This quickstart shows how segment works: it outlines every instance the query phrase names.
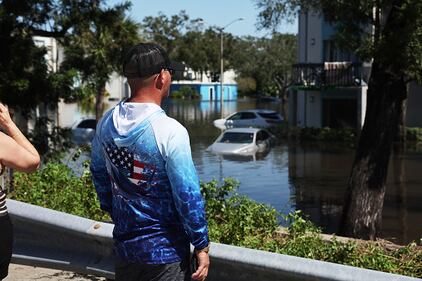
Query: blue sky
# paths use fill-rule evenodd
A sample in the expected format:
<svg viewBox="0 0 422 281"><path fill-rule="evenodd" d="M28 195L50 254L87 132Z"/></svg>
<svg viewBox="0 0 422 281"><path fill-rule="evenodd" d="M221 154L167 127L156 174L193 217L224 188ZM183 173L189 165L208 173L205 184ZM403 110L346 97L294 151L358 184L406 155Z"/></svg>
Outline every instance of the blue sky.
<svg viewBox="0 0 422 281"><path fill-rule="evenodd" d="M132 7L130 14L133 19L140 22L145 16L157 16L160 11L169 16L177 14L182 10L185 10L191 19L200 18L204 20L205 26L217 26L222 27L234 20L241 17L245 20L236 22L227 27L226 31L235 35L240 36L248 35L260 37L268 34L268 30L257 31L256 26L258 12L252 0L164 0L158 1L132 0ZM285 33L297 33L297 20L292 24L285 24L277 31ZM123 2L122 0L110 0L106 1L111 5Z"/></svg>

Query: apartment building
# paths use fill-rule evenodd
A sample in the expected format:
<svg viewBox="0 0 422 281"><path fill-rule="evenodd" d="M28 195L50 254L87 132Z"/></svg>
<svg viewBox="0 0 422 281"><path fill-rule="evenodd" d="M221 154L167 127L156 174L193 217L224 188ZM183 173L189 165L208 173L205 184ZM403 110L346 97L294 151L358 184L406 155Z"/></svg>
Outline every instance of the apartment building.
<svg viewBox="0 0 422 281"><path fill-rule="evenodd" d="M289 103L289 125L303 127L327 127L336 128L349 127L361 129L365 120L367 87L371 66L370 62L362 62L352 53L340 51L334 44L332 37L335 33L335 28L326 21L321 13L312 11L300 11L299 16L299 27L298 36L299 46L298 63L293 66L293 85L290 90ZM422 104L422 87L413 83L409 86L409 92L406 125L412 127L422 127L422 114L419 114L418 109Z"/></svg>

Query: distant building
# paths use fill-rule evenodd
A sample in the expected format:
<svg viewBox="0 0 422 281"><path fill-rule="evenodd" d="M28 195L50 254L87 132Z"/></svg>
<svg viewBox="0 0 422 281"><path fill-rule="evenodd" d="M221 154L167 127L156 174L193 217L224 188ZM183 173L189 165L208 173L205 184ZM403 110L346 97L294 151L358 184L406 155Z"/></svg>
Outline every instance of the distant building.
<svg viewBox="0 0 422 281"><path fill-rule="evenodd" d="M188 68L183 75L187 80L174 80L171 86L170 92L178 90L184 86L191 87L200 94L202 101L219 101L221 96L220 82L212 82L210 73L196 73ZM34 117L47 117L53 122L51 126L70 127L78 121L85 117L95 117L95 112L86 112L75 103L67 103L60 101L55 110L50 109L42 105L37 106ZM130 96L130 90L126 78L114 72L106 84L106 95L104 99L105 107L107 109L112 107L122 100ZM55 38L34 36L33 39L35 44L40 47L44 47L47 51L45 57L49 70L54 72L58 71L60 64L64 59L64 51ZM237 100L237 84L235 81L235 74L233 70L227 70L224 75L224 101ZM34 120L30 120L27 125L29 130L33 129L34 124ZM175 79L179 78L176 75Z"/></svg>
<svg viewBox="0 0 422 281"><path fill-rule="evenodd" d="M343 52L335 46L332 37L335 33L335 28L326 21L321 13L310 11L300 11L299 16L299 30L298 34L299 44L298 64L293 65L293 85L290 89L289 104L289 125L301 127L330 127L334 128L343 127L362 128L365 119L368 82L371 64L367 62L361 62L353 53ZM422 105L422 87L414 83L409 86L409 92L406 125L411 126L422 127L422 115L418 113Z"/></svg>
<svg viewBox="0 0 422 281"><path fill-rule="evenodd" d="M85 116L89 116L94 117L95 113L85 113L79 109L77 103L67 103L60 101L55 110L48 109L48 108L41 105L38 105L35 111L35 117L48 117L53 123L52 125L63 127L70 127ZM60 46L55 38L47 37L34 36L33 39L36 46L45 48L46 50L45 58L48 66L49 71L55 72L58 71L60 64L64 59L64 52L62 47ZM110 79L106 84L106 97L104 98L105 108L109 108L113 106L123 99L131 95L125 78L113 72ZM33 121L30 120L28 126L29 130L33 128Z"/></svg>
<svg viewBox="0 0 422 281"><path fill-rule="evenodd" d="M221 88L220 83L215 83L217 82L212 83L192 82L186 82L182 81L180 82L174 82L171 84L170 97L172 92L180 90L183 87L190 87L194 89L200 96L201 101L221 101ZM223 88L224 96L224 101L228 101L237 100L237 84L224 84Z"/></svg>
<svg viewBox="0 0 422 281"><path fill-rule="evenodd" d="M170 98L172 92L180 90L183 87L190 87L194 89L200 96L201 101L221 101L221 86L219 82L213 82L209 74L204 73L198 74L188 69L184 75L186 77L190 79L188 80L173 81L171 85L170 92ZM224 71L223 98L224 101L228 101L237 100L238 93L238 89L237 84L235 80L235 74L233 70L229 70L225 72Z"/></svg>
<svg viewBox="0 0 422 281"><path fill-rule="evenodd" d="M34 129L36 119L45 117L52 121L49 125L50 130L57 124L58 115L58 111L50 108L45 104L38 104L35 108L31 114L32 118L28 119L22 115L21 115L19 111L15 111L14 120L19 126L23 131L30 131ZM60 64L63 60L63 51L58 44L55 38L48 37L34 36L33 38L34 44L38 47L43 47L46 51L45 58L49 72L56 72Z"/></svg>

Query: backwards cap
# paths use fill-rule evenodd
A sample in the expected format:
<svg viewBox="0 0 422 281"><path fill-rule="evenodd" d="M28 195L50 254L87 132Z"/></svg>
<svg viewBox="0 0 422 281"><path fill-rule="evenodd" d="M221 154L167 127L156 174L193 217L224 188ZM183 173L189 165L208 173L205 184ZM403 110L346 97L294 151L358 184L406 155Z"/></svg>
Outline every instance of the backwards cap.
<svg viewBox="0 0 422 281"><path fill-rule="evenodd" d="M152 43L140 43L130 48L126 53L124 57L123 64L123 71L124 75L128 78L145 78L161 72L161 70L166 69L177 71L184 71L184 65L170 60L165 50L160 46L156 44Z"/></svg>

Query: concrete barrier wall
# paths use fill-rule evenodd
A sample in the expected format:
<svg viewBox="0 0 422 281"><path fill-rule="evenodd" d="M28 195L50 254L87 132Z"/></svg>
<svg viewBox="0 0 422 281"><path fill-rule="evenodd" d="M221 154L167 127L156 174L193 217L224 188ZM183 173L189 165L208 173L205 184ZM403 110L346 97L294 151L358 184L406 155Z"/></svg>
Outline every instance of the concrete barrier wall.
<svg viewBox="0 0 422 281"><path fill-rule="evenodd" d="M114 260L112 234L113 225L91 220L12 200L7 201L15 230L15 244L13 258L14 263L65 270L96 275L114 279ZM319 280L348 281L355 280L387 281L392 280L403 281L420 280L422 279L413 278L324 262L255 250L215 243L212 243L210 255L211 259L211 266L208 281L217 281L258 280L262 281L287 280L298 281Z"/></svg>

